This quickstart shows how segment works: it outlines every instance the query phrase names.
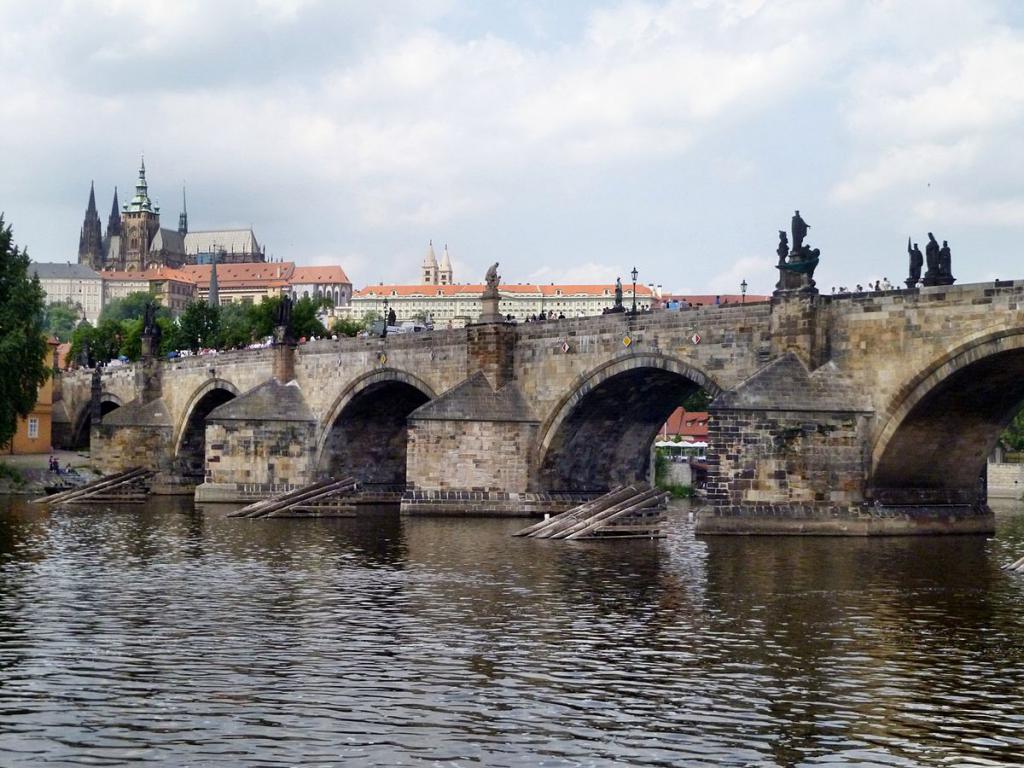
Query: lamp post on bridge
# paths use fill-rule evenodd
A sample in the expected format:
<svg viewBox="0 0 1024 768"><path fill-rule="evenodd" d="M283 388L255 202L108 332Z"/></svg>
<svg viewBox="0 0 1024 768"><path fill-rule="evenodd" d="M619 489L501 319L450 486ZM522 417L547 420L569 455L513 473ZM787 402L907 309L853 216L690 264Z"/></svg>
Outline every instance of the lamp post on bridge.
<svg viewBox="0 0 1024 768"><path fill-rule="evenodd" d="M748 285L744 278L740 285L741 291L741 303L745 303L745 295L747 291Z"/></svg>
<svg viewBox="0 0 1024 768"><path fill-rule="evenodd" d="M383 316L383 320L382 339L387 337L388 324L389 308L389 304L388 299L385 295L384 302Z"/></svg>
<svg viewBox="0 0 1024 768"><path fill-rule="evenodd" d="M631 272L632 282L632 314L635 315L637 311L636 302L636 288L638 273L638 271L635 266L634 266Z"/></svg>

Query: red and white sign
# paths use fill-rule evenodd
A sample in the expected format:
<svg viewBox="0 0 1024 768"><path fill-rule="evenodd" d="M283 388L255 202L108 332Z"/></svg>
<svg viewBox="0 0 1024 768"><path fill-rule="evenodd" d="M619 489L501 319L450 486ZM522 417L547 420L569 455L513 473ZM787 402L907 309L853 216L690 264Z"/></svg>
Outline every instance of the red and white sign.
<svg viewBox="0 0 1024 768"><path fill-rule="evenodd" d="M691 340L695 345L700 344L702 338L699 333L694 333L691 338Z"/></svg>

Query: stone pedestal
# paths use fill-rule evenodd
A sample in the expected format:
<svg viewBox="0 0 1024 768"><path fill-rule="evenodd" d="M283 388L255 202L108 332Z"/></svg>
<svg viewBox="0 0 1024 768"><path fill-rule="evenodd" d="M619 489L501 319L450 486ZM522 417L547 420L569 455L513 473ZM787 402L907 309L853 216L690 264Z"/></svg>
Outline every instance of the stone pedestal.
<svg viewBox="0 0 1024 768"><path fill-rule="evenodd" d="M503 323L505 319L499 308L500 296L496 291L492 292L485 291L482 297L482 309L480 317L478 321L480 324Z"/></svg>
<svg viewBox="0 0 1024 768"><path fill-rule="evenodd" d="M284 385L295 378L295 355L297 346L294 340L287 336L286 329L279 327L275 329L273 351L272 376Z"/></svg>
<svg viewBox="0 0 1024 768"><path fill-rule="evenodd" d="M502 387L513 380L516 337L516 330L514 326L501 323L497 324L476 325L468 327L467 332L466 379L481 371L494 389Z"/></svg>
<svg viewBox="0 0 1024 768"><path fill-rule="evenodd" d="M813 370L825 362L827 355L827 314L822 311L823 301L817 294L783 293L776 291L771 304L770 327L772 357L780 357L792 351L809 368Z"/></svg>

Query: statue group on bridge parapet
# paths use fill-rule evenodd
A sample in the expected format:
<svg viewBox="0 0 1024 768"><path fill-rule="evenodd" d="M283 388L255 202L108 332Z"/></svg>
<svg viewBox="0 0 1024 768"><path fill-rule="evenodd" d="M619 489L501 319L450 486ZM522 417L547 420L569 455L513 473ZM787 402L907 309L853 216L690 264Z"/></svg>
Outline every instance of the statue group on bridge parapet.
<svg viewBox="0 0 1024 768"><path fill-rule="evenodd" d="M945 239L940 247L933 233L928 232L929 239L923 256L917 243L912 243L909 237L907 247L910 261L908 278L905 282L908 288L913 288L920 283L926 287L931 286L951 285L956 281L951 272L951 253L948 243ZM927 268L922 278L921 271L923 266Z"/></svg>
<svg viewBox="0 0 1024 768"><path fill-rule="evenodd" d="M777 268L781 275L776 286L775 295L799 294L818 294L813 277L821 253L804 242L810 227L797 209L791 221L792 246L785 231L779 230L779 242L776 251L778 257ZM948 241L943 240L941 246L933 233L929 232L924 255L918 245L908 238L907 249L909 257L909 275L905 282L907 288L913 288L920 284L926 287L952 285L955 281L951 271L951 252ZM922 267L926 269L922 277Z"/></svg>

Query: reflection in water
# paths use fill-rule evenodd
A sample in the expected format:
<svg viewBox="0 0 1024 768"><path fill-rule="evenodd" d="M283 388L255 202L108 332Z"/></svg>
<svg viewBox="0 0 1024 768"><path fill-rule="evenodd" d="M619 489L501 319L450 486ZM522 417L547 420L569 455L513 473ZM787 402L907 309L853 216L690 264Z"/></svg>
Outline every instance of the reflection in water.
<svg viewBox="0 0 1024 768"><path fill-rule="evenodd" d="M999 565L1024 554L1024 513L1010 508L999 514L997 537L849 539L694 538L685 506L674 511L667 540L583 544L510 538L522 521L472 519L401 519L389 509L368 510L353 520L227 520L224 511L163 498L141 509L37 509L18 501L0 500L0 765L162 761L199 765L384 765L453 762L493 765L886 765L1021 764L1024 760L1024 576L999 571Z"/></svg>

